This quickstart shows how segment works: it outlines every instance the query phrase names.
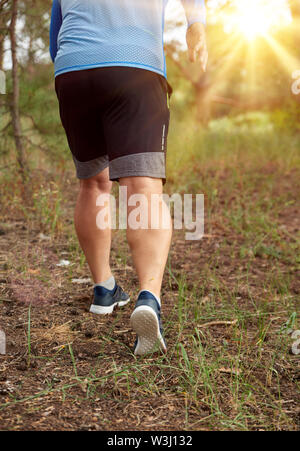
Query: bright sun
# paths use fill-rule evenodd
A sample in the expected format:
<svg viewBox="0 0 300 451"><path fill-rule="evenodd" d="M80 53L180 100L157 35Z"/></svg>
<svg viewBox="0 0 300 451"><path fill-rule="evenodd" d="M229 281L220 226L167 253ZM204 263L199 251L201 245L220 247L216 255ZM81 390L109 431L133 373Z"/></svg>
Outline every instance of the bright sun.
<svg viewBox="0 0 300 451"><path fill-rule="evenodd" d="M259 36L265 36L280 26L284 26L290 24L292 19L286 0L234 0L232 13L226 17L224 25L227 32L237 31L243 35L247 40L252 41Z"/></svg>

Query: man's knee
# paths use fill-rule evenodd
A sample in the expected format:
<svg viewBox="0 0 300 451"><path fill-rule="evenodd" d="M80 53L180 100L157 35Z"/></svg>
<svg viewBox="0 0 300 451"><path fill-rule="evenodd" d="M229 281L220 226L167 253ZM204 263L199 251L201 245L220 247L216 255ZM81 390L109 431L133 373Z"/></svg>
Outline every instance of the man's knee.
<svg viewBox="0 0 300 451"><path fill-rule="evenodd" d="M145 177L128 177L120 179L120 186L126 186L129 194L144 193L156 193L160 194L162 191L162 180L157 178Z"/></svg>
<svg viewBox="0 0 300 451"><path fill-rule="evenodd" d="M100 192L109 193L111 193L110 192L112 188L112 183L109 179L109 170L105 170L93 177L86 179L81 179L80 181L80 185L81 189L88 190L96 190Z"/></svg>

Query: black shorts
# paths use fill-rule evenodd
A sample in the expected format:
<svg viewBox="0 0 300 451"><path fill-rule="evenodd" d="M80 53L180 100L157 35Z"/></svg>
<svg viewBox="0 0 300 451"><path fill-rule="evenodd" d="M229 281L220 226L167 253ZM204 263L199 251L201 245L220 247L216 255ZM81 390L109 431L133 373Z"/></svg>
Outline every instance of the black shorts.
<svg viewBox="0 0 300 451"><path fill-rule="evenodd" d="M166 179L166 166L165 162L170 115L169 108L169 100L173 90L165 78L148 70L129 67L106 67L70 72L57 76L55 80L55 87L59 103L61 120L64 127L75 164L78 178L82 179L91 178L109 166L110 180L117 180L122 177L137 176L145 176Z"/></svg>

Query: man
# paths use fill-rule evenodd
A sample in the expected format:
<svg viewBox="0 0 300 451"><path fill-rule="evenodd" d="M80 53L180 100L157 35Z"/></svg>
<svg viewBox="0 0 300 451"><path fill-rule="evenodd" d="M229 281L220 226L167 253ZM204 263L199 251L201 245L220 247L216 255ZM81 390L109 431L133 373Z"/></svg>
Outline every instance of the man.
<svg viewBox="0 0 300 451"><path fill-rule="evenodd" d="M75 228L94 280L94 301L89 311L99 314L110 314L116 305L123 306L131 299L116 283L110 267L111 229L97 227L96 218L99 211L95 201L102 195L111 193L112 181L118 181L121 187L126 187L128 196L139 194L145 196L150 207L147 207L148 227L136 229L127 224L127 238L139 280L140 290L134 311L131 316L131 324L137 335L135 354L139 356L152 351L158 342L161 349L166 352L160 317L161 308L160 291L172 235L171 228L163 228L163 219L170 214L164 203L158 214L151 211L151 195L162 195L165 178L165 159L170 115L168 104L172 89L166 79L166 65L163 47L164 12L168 0L53 0L50 33L50 53L55 66L55 87L59 102L61 119L64 126L80 183L80 188L75 213ZM181 0L185 9L188 23L187 42L191 61L200 61L204 71L207 63L207 53L205 35L205 9L204 0ZM153 218L159 226L151 228Z"/></svg>

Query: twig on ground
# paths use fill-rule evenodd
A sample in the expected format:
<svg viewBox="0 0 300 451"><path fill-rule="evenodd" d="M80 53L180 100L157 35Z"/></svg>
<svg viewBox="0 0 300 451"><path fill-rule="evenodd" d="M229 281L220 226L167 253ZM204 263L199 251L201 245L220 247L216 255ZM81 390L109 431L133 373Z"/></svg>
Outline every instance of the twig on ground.
<svg viewBox="0 0 300 451"><path fill-rule="evenodd" d="M234 325L236 324L238 320L237 319L233 321L215 321L203 324L198 326L198 327L202 328L204 327L208 327L216 325Z"/></svg>

